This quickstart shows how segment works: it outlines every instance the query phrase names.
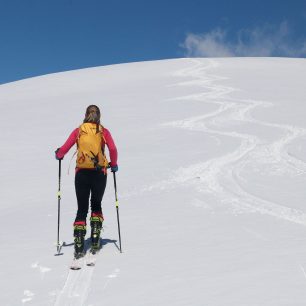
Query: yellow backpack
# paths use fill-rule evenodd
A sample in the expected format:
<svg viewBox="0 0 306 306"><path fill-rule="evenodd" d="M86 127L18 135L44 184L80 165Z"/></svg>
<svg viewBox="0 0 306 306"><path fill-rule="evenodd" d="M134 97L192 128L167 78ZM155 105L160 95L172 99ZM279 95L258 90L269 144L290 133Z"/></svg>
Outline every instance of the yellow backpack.
<svg viewBox="0 0 306 306"><path fill-rule="evenodd" d="M79 135L77 141L77 152L76 167L81 168L101 170L108 167L108 162L104 152L105 143L105 139L103 133L104 127L95 123L83 123L79 128Z"/></svg>

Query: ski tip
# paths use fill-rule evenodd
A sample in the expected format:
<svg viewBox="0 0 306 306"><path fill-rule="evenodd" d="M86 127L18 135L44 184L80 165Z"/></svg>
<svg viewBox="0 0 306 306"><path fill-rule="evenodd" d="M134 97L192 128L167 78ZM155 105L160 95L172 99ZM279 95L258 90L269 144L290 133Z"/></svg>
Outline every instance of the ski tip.
<svg viewBox="0 0 306 306"><path fill-rule="evenodd" d="M64 254L65 253L58 253L54 254L54 256L60 256Z"/></svg>

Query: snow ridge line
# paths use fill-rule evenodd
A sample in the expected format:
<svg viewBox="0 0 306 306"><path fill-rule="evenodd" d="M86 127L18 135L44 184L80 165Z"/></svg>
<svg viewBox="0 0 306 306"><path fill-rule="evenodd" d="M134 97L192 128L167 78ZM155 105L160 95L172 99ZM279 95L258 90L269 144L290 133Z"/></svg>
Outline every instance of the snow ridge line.
<svg viewBox="0 0 306 306"><path fill-rule="evenodd" d="M187 167L177 169L170 178L153 185L144 187L141 192L173 188L178 184L195 186L198 192L209 194L223 204L230 204L234 209L236 213L249 212L257 212L283 219L296 223L306 225L306 214L301 211L280 205L253 195L242 189L239 184L239 177L241 172L250 159L267 165L280 164L282 170L300 175L306 173L306 164L299 160L289 155L285 148L289 143L298 138L306 135L305 129L288 125L265 122L252 117L251 112L258 107L268 107L272 105L270 102L240 99L233 99L229 95L238 89L222 85L215 84L215 82L226 78L206 73L209 69L217 67L218 63L213 60L209 60L206 66L199 60L193 60L193 66L178 71L175 75L194 79L174 84L170 86L185 86L196 85L203 88L202 92L186 96L182 96L169 100L191 100L214 104L219 107L212 112L189 118L174 121L163 124L164 127L172 127L205 132L213 135L232 137L241 141L239 147L233 152ZM231 122L236 123L240 121L280 130L284 135L276 141L269 143L255 135L226 131L218 129L222 124Z"/></svg>

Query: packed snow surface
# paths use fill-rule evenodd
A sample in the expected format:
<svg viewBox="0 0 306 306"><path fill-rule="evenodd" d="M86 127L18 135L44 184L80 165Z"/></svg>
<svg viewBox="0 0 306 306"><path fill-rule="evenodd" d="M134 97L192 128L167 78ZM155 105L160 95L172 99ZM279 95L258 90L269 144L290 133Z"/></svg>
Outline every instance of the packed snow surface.
<svg viewBox="0 0 306 306"><path fill-rule="evenodd" d="M254 58L231 58L227 59L183 59L125 64L66 72L29 79L0 86L1 138L0 162L1 166L1 201L0 304L6 306L30 305L87 306L296 306L306 304L306 93L305 89L306 59ZM65 158L62 164L62 188L60 238L67 244L62 248L63 256L56 256L58 164L54 157L54 150L62 145L72 130L81 124L86 108L90 104L101 106L103 123L111 132L119 150L119 170L117 178L123 254L118 251L118 236L113 179L109 172L107 191L103 200L104 224L103 247L93 268L85 266L79 271L69 270L73 255L72 225L76 212L76 201L74 191L74 158L67 174L74 148Z"/></svg>

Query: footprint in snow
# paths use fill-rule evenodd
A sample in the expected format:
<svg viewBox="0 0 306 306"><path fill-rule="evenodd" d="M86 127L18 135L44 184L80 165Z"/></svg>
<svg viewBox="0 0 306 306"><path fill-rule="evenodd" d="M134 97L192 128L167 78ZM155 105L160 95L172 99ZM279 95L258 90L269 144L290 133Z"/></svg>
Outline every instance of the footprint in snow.
<svg viewBox="0 0 306 306"><path fill-rule="evenodd" d="M37 262L35 263L34 263L30 266L34 269L38 269L40 271L42 278L44 277L45 273L50 272L51 270L50 268L46 267L45 267L41 265Z"/></svg>
<svg viewBox="0 0 306 306"><path fill-rule="evenodd" d="M117 278L120 272L120 268L119 270L118 268L114 270L113 273L112 273L107 276L108 280L106 281L104 285L103 290L105 290L111 281L112 279Z"/></svg>
<svg viewBox="0 0 306 306"><path fill-rule="evenodd" d="M23 304L24 304L32 300L35 294L29 290L24 290L24 295L25 297L21 300Z"/></svg>
<svg viewBox="0 0 306 306"><path fill-rule="evenodd" d="M107 276L109 278L115 278L119 275L120 271L120 269L115 269L113 273Z"/></svg>

